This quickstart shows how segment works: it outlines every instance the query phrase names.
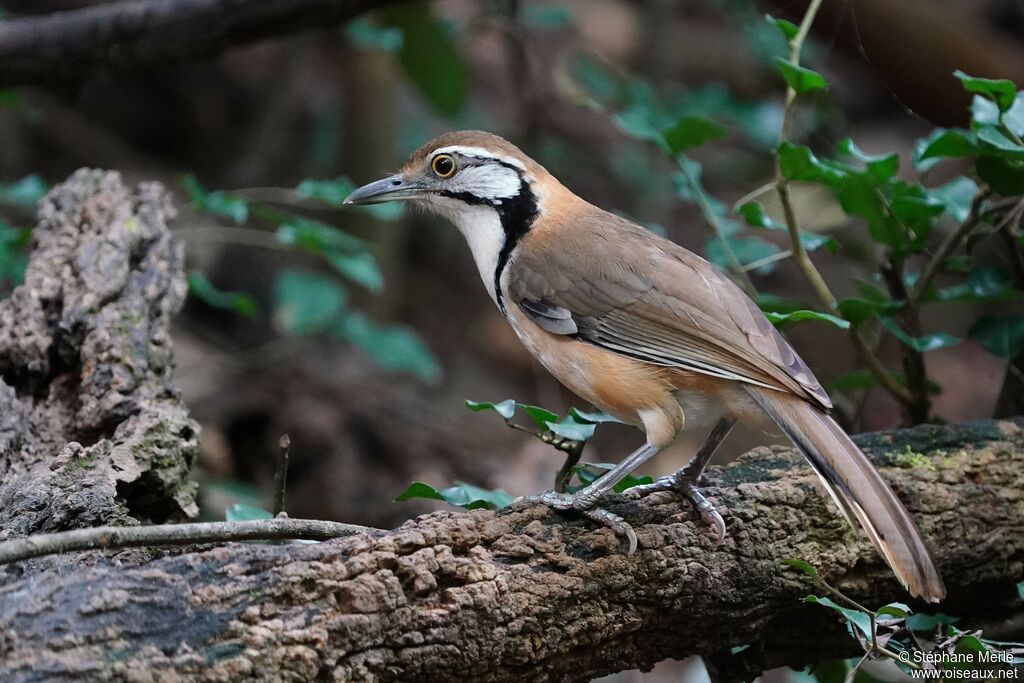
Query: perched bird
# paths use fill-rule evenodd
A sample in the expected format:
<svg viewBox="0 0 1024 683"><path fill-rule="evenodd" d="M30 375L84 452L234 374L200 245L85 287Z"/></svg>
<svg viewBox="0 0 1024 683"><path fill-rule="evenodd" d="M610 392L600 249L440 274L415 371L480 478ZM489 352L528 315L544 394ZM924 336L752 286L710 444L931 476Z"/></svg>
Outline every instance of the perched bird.
<svg viewBox="0 0 1024 683"><path fill-rule="evenodd" d="M511 143L487 132L465 131L441 135L412 154L399 173L356 189L344 203L365 204L396 200L410 201L451 220L465 237L488 293L529 351L569 389L601 409L645 431L646 443L599 479L573 494L550 491L535 498L559 510L578 510L628 538L631 552L636 549L636 535L625 521L596 504L618 481L674 441L686 424L715 423L710 436L687 468L632 492L673 489L691 499L722 540L725 529L720 515L697 489L697 476L736 420L758 423L769 417L804 454L849 522L857 521L908 591L926 601L938 601L946 595L943 583L909 514L861 451L829 415L831 400L803 361L755 305L737 286L704 259L640 226L584 201Z"/></svg>

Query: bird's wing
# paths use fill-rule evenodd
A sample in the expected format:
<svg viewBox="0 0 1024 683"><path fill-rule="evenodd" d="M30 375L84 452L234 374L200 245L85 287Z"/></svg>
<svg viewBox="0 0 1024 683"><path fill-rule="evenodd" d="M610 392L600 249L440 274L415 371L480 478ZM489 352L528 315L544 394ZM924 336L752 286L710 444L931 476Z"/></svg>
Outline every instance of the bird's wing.
<svg viewBox="0 0 1024 683"><path fill-rule="evenodd" d="M536 323L552 334L570 336L623 355L664 366L677 367L714 376L797 393L826 409L832 407L829 398L803 361L750 299L709 262L675 244L617 216L596 209L560 227L549 245L530 247L531 235L524 237L509 266L506 295Z"/></svg>

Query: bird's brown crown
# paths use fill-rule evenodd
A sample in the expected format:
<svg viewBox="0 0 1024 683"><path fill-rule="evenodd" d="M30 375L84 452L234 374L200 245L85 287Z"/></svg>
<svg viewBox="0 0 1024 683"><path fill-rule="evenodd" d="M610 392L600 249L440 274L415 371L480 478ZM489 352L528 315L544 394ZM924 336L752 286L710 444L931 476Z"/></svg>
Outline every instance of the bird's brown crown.
<svg viewBox="0 0 1024 683"><path fill-rule="evenodd" d="M403 167L403 172L411 171L420 168L429 156L436 150L453 146L486 150L490 154L498 158L504 158L516 161L524 167L527 172L536 177L549 175L545 169L514 145L498 135L478 130L465 130L445 133L429 141L411 154Z"/></svg>

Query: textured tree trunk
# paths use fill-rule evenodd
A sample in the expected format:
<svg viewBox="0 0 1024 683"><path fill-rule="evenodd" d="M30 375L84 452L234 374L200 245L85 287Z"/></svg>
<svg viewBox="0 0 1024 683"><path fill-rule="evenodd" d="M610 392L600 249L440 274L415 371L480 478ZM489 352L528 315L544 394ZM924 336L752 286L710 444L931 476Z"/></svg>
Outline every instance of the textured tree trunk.
<svg viewBox="0 0 1024 683"><path fill-rule="evenodd" d="M636 527L641 550L630 558L610 531L541 506L515 511L437 512L385 533L314 544L244 544L108 553L90 552L28 560L0 568L0 681L578 680L697 653L705 656L721 679L741 678L769 667L855 654L858 648L828 611L799 601L815 588L782 561L806 559L832 584L869 605L908 599L864 537L845 525L800 457L788 448L760 448L709 476L709 491L719 504L730 532L723 546L715 547L689 508L666 494L609 504ZM0 307L0 367L2 374L0 525L10 538L44 530L168 520L191 512L191 491L186 478L196 439L194 426L167 383L172 362L166 324L184 294L180 255L163 224L170 211L163 191L150 184L128 193L114 174L83 170L44 199L27 283ZM947 603L922 609L954 614L993 637L1020 638L1010 618L1022 610L1014 587L1024 569L1024 425L1020 420L917 428L859 438L920 525L950 589Z"/></svg>

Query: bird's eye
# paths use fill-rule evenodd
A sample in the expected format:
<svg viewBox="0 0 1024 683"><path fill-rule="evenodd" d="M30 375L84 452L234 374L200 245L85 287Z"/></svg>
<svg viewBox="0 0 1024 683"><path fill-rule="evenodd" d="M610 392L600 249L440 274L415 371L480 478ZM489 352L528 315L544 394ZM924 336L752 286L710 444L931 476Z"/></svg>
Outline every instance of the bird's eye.
<svg viewBox="0 0 1024 683"><path fill-rule="evenodd" d="M438 155L433 160L431 165L434 173L441 178L450 178L455 172L455 163L453 158L448 155Z"/></svg>

